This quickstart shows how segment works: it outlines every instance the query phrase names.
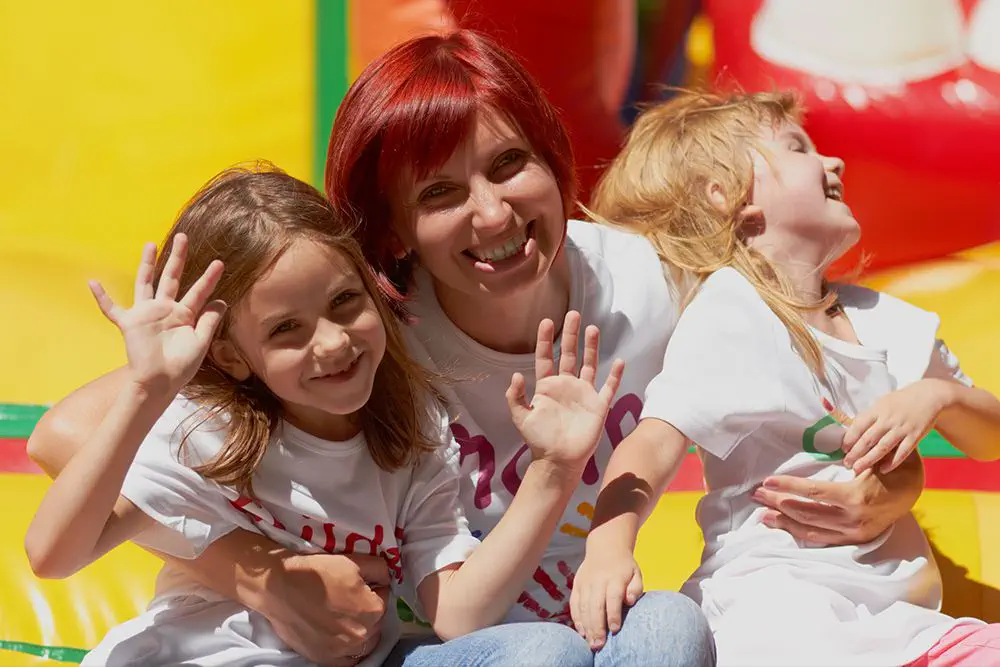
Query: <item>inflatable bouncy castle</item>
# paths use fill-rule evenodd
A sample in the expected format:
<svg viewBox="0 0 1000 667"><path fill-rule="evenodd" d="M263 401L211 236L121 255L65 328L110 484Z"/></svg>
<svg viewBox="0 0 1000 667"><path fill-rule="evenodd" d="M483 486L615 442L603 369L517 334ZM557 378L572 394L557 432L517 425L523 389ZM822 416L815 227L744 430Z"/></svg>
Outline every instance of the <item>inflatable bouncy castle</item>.
<svg viewBox="0 0 1000 667"><path fill-rule="evenodd" d="M161 238L183 201L212 174L234 162L265 156L293 174L319 183L331 120L345 88L365 64L387 47L414 34L460 24L491 33L525 61L568 120L585 192L620 144L634 102L656 98L659 82L797 88L807 101L809 129L823 150L845 157L847 197L862 223L870 270L864 281L943 315L943 334L976 382L1000 393L1000 160L1000 41L1000 3L995 0L898 0L819 3L796 0L703 0L698 17L694 0L343 0L275 4L260 0L98 1L52 13L29 3L0 3L0 75L5 91L0 137L6 158L0 166L0 296L9 321L0 331L4 372L0 378L0 497L9 508L0 544L0 665L74 663L112 626L144 608L152 591L158 559L128 544L66 581L39 581L32 575L22 549L23 534L48 482L25 454L25 441L46 407L83 383L124 362L118 337L93 305L85 280L98 277L115 296L127 294L140 244ZM945 581L945 610L1000 621L1000 538L987 527L1000 520L1000 467L971 463L939 439L923 445L928 488L915 510L934 544ZM701 490L700 464L692 454L641 536L638 552L649 587L676 588L698 563L701 546L693 512ZM592 508L578 507L579 520L559 529L584 536Z"/></svg>

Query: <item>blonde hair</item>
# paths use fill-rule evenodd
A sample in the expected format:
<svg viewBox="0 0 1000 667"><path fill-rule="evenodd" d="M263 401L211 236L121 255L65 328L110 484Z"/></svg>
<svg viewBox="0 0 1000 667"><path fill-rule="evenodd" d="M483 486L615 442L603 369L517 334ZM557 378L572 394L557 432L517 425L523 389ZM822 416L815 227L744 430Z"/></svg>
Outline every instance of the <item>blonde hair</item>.
<svg viewBox="0 0 1000 667"><path fill-rule="evenodd" d="M164 250L176 233L185 233L189 240L186 264L179 284L183 295L214 259L222 259L226 268L212 296L229 304L216 336L227 337L239 305L263 273L298 239L309 239L339 253L352 263L374 302L386 330L386 353L376 372L371 398L358 415L371 457L384 470L391 471L413 462L416 456L440 444L428 431L434 426L428 419L431 402L442 400L430 373L409 357L398 324L354 238L354 226L346 223L315 188L262 161L251 166L230 168L213 178L186 205L164 241ZM193 469L203 476L252 494L252 478L281 419L282 409L279 400L256 375L243 382L234 380L208 357L182 394L208 409L207 414L228 418L227 436L220 452L214 459ZM153 279L158 283L169 253L160 251Z"/></svg>
<svg viewBox="0 0 1000 667"><path fill-rule="evenodd" d="M799 354L818 376L823 377L822 350L802 317L802 311L827 307L834 301L831 293L815 304L799 299L792 284L772 262L742 240L739 214L750 198L753 181L752 147L763 151L760 139L761 127L801 121L801 109L795 97L788 93L766 93L722 95L682 91L674 99L646 109L635 122L624 148L599 180L589 212L598 221L637 233L650 240L683 296L682 305L687 304L710 273L727 266L739 271L757 290L761 297L786 327ZM721 207L708 196L714 183L718 185L725 202Z"/></svg>

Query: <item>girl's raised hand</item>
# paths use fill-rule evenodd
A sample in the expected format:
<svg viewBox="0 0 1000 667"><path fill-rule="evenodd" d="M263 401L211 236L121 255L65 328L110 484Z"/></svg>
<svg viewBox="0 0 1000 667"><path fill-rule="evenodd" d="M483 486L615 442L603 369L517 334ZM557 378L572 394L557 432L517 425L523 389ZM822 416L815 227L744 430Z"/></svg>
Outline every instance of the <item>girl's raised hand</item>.
<svg viewBox="0 0 1000 667"><path fill-rule="evenodd" d="M169 257L154 294L153 279L157 247L153 244L145 245L135 281L133 306L128 310L116 305L98 282L90 281L89 286L102 312L121 332L125 342L132 381L147 391L176 394L194 376L206 355L226 307L222 301L207 302L223 272L223 263L214 260L181 299L177 299L180 281L186 259L187 237L180 233L174 236Z"/></svg>
<svg viewBox="0 0 1000 667"><path fill-rule="evenodd" d="M531 450L533 459L545 459L555 464L577 467L583 466L596 449L610 405L619 387L624 368L624 361L616 359L602 388L598 391L595 387L598 364L599 329L594 326L586 327L583 362L577 375L577 360L581 318L579 312L569 311L565 318L561 336L561 351L557 370L554 358L554 323L545 319L539 324L535 358L536 386L530 404L526 401L524 377L518 373L513 374L506 396L513 421Z"/></svg>

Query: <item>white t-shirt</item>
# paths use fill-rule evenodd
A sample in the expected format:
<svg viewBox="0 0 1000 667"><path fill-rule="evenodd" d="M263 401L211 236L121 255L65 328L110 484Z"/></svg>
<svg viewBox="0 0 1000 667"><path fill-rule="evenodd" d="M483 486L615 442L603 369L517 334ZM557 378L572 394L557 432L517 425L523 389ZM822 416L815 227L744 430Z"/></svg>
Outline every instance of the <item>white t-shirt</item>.
<svg viewBox="0 0 1000 667"><path fill-rule="evenodd" d="M356 553L382 556L389 568L393 593L388 609L393 610L399 594L419 610L415 589L424 577L448 565L464 561L479 543L470 533L458 499L459 488L453 448L443 447L422 457L418 464L389 473L374 464L362 435L345 442L326 442L285 422L270 443L253 481L253 499L238 494L234 489L206 480L188 467L211 460L221 449L227 428L221 417L198 424L208 412L181 396L173 402L141 446L121 493L160 525L140 535L136 542L181 558L194 558L216 539L237 528L256 531L299 553ZM87 664L197 665L268 664L308 665L276 636L267 619L195 583L181 571L166 564L157 582L156 596L144 615L114 629L87 658ZM379 645L361 665L380 665L399 637L398 615L386 613ZM441 438L447 438L445 417L438 418ZM183 450L180 443L194 425Z"/></svg>
<svg viewBox="0 0 1000 667"><path fill-rule="evenodd" d="M681 590L700 603L715 633L719 665L795 665L902 665L920 656L959 621L939 613L942 583L927 542L913 516L907 515L870 544L820 548L797 542L788 532L766 527L761 521L765 509L750 496L766 476L782 474L833 481L850 481L854 473L842 465L839 449L845 430L828 416L824 400L853 417L883 395L930 375L967 381L947 348L937 339L938 317L890 296L858 287L837 287L840 299L863 347L814 331L824 351L827 380L821 384L794 350L787 330L741 273L727 267L711 275L681 317L666 352L662 373L650 383L643 415L669 422L701 447L707 491L696 512L706 542L701 566Z"/></svg>
<svg viewBox="0 0 1000 667"><path fill-rule="evenodd" d="M602 474L613 449L636 426L642 409L642 399L648 382L660 369L666 344L677 318L677 307L653 248L641 237L594 224L570 220L564 251L571 271L570 308L581 312L583 325L598 325L601 333L598 386L603 383L616 356L627 361L622 384L607 417L604 434L534 576L507 617L507 621L551 620L568 623L570 582L583 559L586 539ZM407 333L416 356L457 380L448 389L453 422L451 427L462 478L461 498L474 535L483 536L493 528L509 506L532 457L512 422L504 398L512 373L521 371L527 380L527 396L531 396L534 383L534 354L504 354L480 345L455 326L438 305L430 275L420 270L416 276L416 291L411 310L417 320Z"/></svg>

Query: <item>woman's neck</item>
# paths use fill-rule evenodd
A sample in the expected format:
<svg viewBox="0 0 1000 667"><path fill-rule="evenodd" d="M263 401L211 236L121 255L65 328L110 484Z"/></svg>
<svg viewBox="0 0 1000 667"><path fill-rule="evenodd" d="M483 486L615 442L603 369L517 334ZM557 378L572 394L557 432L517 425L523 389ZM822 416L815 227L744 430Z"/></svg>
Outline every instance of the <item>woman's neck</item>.
<svg viewBox="0 0 1000 667"><path fill-rule="evenodd" d="M442 309L449 319L468 336L483 346L499 352L514 354L529 353L534 351L539 323L546 318L552 319L558 332L569 307L571 283L569 264L565 252L560 252L544 279L539 283L516 293L501 297L486 295L475 296L439 289L435 282L435 292Z"/></svg>

